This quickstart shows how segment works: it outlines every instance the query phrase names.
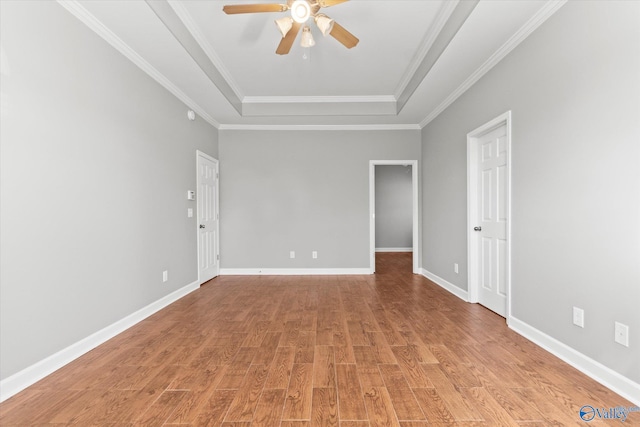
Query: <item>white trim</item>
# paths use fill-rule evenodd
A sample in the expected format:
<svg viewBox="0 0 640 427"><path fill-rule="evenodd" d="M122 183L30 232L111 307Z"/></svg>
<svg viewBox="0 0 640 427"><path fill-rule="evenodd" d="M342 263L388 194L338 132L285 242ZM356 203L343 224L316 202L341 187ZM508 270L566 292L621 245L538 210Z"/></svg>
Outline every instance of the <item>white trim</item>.
<svg viewBox="0 0 640 427"><path fill-rule="evenodd" d="M284 124L280 125L258 124L223 124L218 127L219 130L242 130L265 131L358 131L381 130L421 130L418 124L364 124L342 125L288 125Z"/></svg>
<svg viewBox="0 0 640 427"><path fill-rule="evenodd" d="M53 354L5 379L0 382L0 402L9 398L86 353L160 310L195 290L199 288L198 282L194 282L167 295L114 323Z"/></svg>
<svg viewBox="0 0 640 427"><path fill-rule="evenodd" d="M413 247L396 247L394 248L375 248L375 252L413 252Z"/></svg>
<svg viewBox="0 0 640 427"><path fill-rule="evenodd" d="M563 343L528 324L512 316L510 316L508 324L509 328L541 347L596 381L637 405L640 406L640 384L629 379Z"/></svg>
<svg viewBox="0 0 640 427"><path fill-rule="evenodd" d="M193 18L181 2L174 0L167 0L167 2L182 22L186 28L197 42L215 67L239 100L242 100L244 96L239 86L233 78L231 74L224 65L222 61L208 41L200 28L195 22Z"/></svg>
<svg viewBox="0 0 640 427"><path fill-rule="evenodd" d="M509 319L511 315L511 299L512 295L511 282L511 252L512 244L511 229L512 217L511 208L512 194L511 171L512 167L511 162L511 131L512 127L511 120L511 111L508 111L490 121L467 134L467 234L468 290L468 301L474 303L479 302L479 267L477 250L478 246L478 234L472 228L477 225L475 219L479 217L478 208L478 191L477 186L478 150L477 143L478 139L487 133L503 125L506 127L506 161L507 165L506 186L507 212L506 237L507 242L506 265L506 296L505 318Z"/></svg>
<svg viewBox="0 0 640 427"><path fill-rule="evenodd" d="M366 275L371 274L370 270L366 268L222 268L220 271L220 275Z"/></svg>
<svg viewBox="0 0 640 427"><path fill-rule="evenodd" d="M421 275L425 277L439 286L466 302L468 302L468 295L466 291L438 276L422 268L421 271Z"/></svg>
<svg viewBox="0 0 640 427"><path fill-rule="evenodd" d="M418 166L418 160L370 160L369 173L369 190L370 250L370 270L372 274L375 273L375 254L376 250L375 245L375 166L382 165L412 165L412 220L413 266L412 270L414 274L420 274L420 245L419 247L420 225L419 181Z"/></svg>
<svg viewBox="0 0 640 427"><path fill-rule="evenodd" d="M201 107L165 76L148 62L86 9L77 0L57 0L59 4L97 34L118 51L171 93L195 112L206 121L214 127L219 128L220 124Z"/></svg>
<svg viewBox="0 0 640 427"><path fill-rule="evenodd" d="M478 186L477 179L478 148L476 142L477 138L470 138L470 132L467 136L467 147L466 151L467 157L467 221L467 271L468 301L472 303L477 303L479 299L476 285L478 272L480 267L477 260L477 247L478 249L477 238L472 229L477 225L473 223L472 218L477 218L478 202Z"/></svg>
<svg viewBox="0 0 640 427"><path fill-rule="evenodd" d="M565 4L568 0L550 0L486 61L439 105L417 124L361 125L300 125L272 125L247 125L221 124L199 105L87 10L76 0L57 0L59 4L101 37L205 120L217 129L240 130L328 130L420 130L432 121L498 63L543 23ZM241 91L210 46L202 44L202 33L195 25L182 6L174 0L168 0L169 5L202 48L212 63L218 70L233 92L242 100L242 104L251 104L274 103L278 104L305 103L319 104L330 103L396 103L416 71L424 55L429 49L437 32L426 36L417 55L412 62L395 91L396 95L365 96L355 97L270 97L242 96ZM446 7L437 18L436 25L443 26L457 2L447 2Z"/></svg>
<svg viewBox="0 0 640 427"><path fill-rule="evenodd" d="M216 172L217 175L216 180L215 208L217 212L213 213L217 216L216 231L215 253L219 255L220 253L220 232L219 209L219 195L220 191L219 180L219 161L215 158L200 150L196 150L196 225L197 247L198 277L197 283L201 284L216 277L220 274L220 261L218 258L218 274L210 278L202 279L201 276L200 259L201 261L200 250L201 246L200 241L200 234L199 230L201 206L200 206L202 198L199 193L200 185L199 158L201 157L215 164Z"/></svg>
<svg viewBox="0 0 640 427"><path fill-rule="evenodd" d="M540 10L531 18L475 71L439 105L426 116L419 124L420 128L423 128L432 121L487 73L542 24L565 4L568 0L550 0L542 6Z"/></svg>
<svg viewBox="0 0 640 427"><path fill-rule="evenodd" d="M391 95L378 95L374 96L245 96L242 100L242 104L289 104L312 103L394 103L397 101L395 97Z"/></svg>
<svg viewBox="0 0 640 427"><path fill-rule="evenodd" d="M394 92L395 99L399 99L402 95L418 70L424 59L431 48L438 35L450 17L460 0L445 1L434 21L429 28L428 32L423 39L416 53L401 79Z"/></svg>

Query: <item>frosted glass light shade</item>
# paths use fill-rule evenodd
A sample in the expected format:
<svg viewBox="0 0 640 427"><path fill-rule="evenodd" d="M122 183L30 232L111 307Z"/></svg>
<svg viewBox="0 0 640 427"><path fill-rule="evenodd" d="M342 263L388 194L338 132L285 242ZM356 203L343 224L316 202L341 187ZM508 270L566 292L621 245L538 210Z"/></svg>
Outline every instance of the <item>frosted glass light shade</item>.
<svg viewBox="0 0 640 427"><path fill-rule="evenodd" d="M291 16L293 20L299 23L303 23L307 21L311 14L311 8L308 2L304 0L297 0L292 3L291 9Z"/></svg>
<svg viewBox="0 0 640 427"><path fill-rule="evenodd" d="M327 16L323 14L318 14L315 18L316 25L320 30L325 37L330 34L333 28L335 21Z"/></svg>
<svg viewBox="0 0 640 427"><path fill-rule="evenodd" d="M285 17L275 20L275 23L282 35L282 37L285 37L286 35L291 29L294 21L291 17Z"/></svg>
<svg viewBox="0 0 640 427"><path fill-rule="evenodd" d="M315 41L313 38L310 28L308 26L304 26L301 38L301 46L305 48L307 48L311 47L315 45Z"/></svg>

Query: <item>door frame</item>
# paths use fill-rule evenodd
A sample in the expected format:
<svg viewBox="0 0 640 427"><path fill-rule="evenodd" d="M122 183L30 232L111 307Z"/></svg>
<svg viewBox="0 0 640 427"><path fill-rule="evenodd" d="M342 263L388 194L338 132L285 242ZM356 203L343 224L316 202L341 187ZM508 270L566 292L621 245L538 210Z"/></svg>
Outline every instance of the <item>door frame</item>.
<svg viewBox="0 0 640 427"><path fill-rule="evenodd" d="M215 244L216 248L216 254L220 255L220 229L219 212L220 208L219 203L219 161L215 158L199 150L196 150L196 218L195 227L197 239L197 268L198 284L202 286L200 259L201 261L200 247L201 247L199 226L201 218L200 217L201 197L199 197L200 181L200 174L198 169L199 159L201 157L213 162L216 166L217 178L216 176L215 201L217 222L216 223L216 240ZM221 268L220 263L220 259L218 259L218 273L215 277L219 276Z"/></svg>
<svg viewBox="0 0 640 427"><path fill-rule="evenodd" d="M379 165L412 165L412 227L413 265L412 269L414 274L420 274L420 270L419 211L419 185L418 160L370 160L369 167L369 203L370 235L370 274L375 273L375 167Z"/></svg>
<svg viewBox="0 0 640 427"><path fill-rule="evenodd" d="M511 178L512 165L511 158L511 132L512 126L511 111L509 110L467 134L467 176L468 180L467 191L467 205L468 211L467 216L468 282L468 300L472 303L478 303L480 290L479 273L480 266L479 261L479 234L472 229L477 225L477 219L479 214L478 203L479 199L478 190L478 161L479 157L478 140L487 133L503 125L506 125L506 161L507 170L506 179L507 217L506 232L507 246L505 279L506 277L506 296L505 318L508 324L511 317L511 246L511 222L512 189Z"/></svg>

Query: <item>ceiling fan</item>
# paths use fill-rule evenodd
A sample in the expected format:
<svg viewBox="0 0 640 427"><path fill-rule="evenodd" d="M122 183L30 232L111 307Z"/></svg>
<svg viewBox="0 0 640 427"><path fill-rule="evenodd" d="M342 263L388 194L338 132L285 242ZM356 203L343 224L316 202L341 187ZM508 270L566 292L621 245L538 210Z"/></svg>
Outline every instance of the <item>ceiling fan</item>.
<svg viewBox="0 0 640 427"><path fill-rule="evenodd" d="M227 5L223 7L223 11L228 14L258 13L267 12L282 12L291 11L291 16L276 19L275 22L282 35L282 39L275 53L282 55L288 54L301 28L302 28L302 36L301 45L308 48L315 44L309 26L305 24L309 18L313 18L318 28L324 36L330 35L346 47L350 49L358 44L359 39L326 15L319 12L321 8L333 6L349 0L287 0L287 4L251 4Z"/></svg>

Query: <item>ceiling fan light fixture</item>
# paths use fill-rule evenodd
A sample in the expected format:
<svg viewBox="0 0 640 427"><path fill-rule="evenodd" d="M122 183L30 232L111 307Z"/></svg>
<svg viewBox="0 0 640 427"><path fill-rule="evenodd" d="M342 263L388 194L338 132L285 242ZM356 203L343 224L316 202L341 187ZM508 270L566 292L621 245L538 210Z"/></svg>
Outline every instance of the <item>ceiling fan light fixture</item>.
<svg viewBox="0 0 640 427"><path fill-rule="evenodd" d="M330 34L333 28L335 21L327 16L323 14L319 14L314 17L317 26L325 37Z"/></svg>
<svg viewBox="0 0 640 427"><path fill-rule="evenodd" d="M311 15L311 8L309 4L306 0L295 0L291 6L291 17L295 22L302 23L306 22Z"/></svg>
<svg viewBox="0 0 640 427"><path fill-rule="evenodd" d="M304 48L309 48L315 45L315 40L314 40L309 26L305 26L303 29L301 39L301 46Z"/></svg>
<svg viewBox="0 0 640 427"><path fill-rule="evenodd" d="M275 20L275 23L278 29L282 35L284 38L291 29L293 25L294 20L290 17L284 17Z"/></svg>

